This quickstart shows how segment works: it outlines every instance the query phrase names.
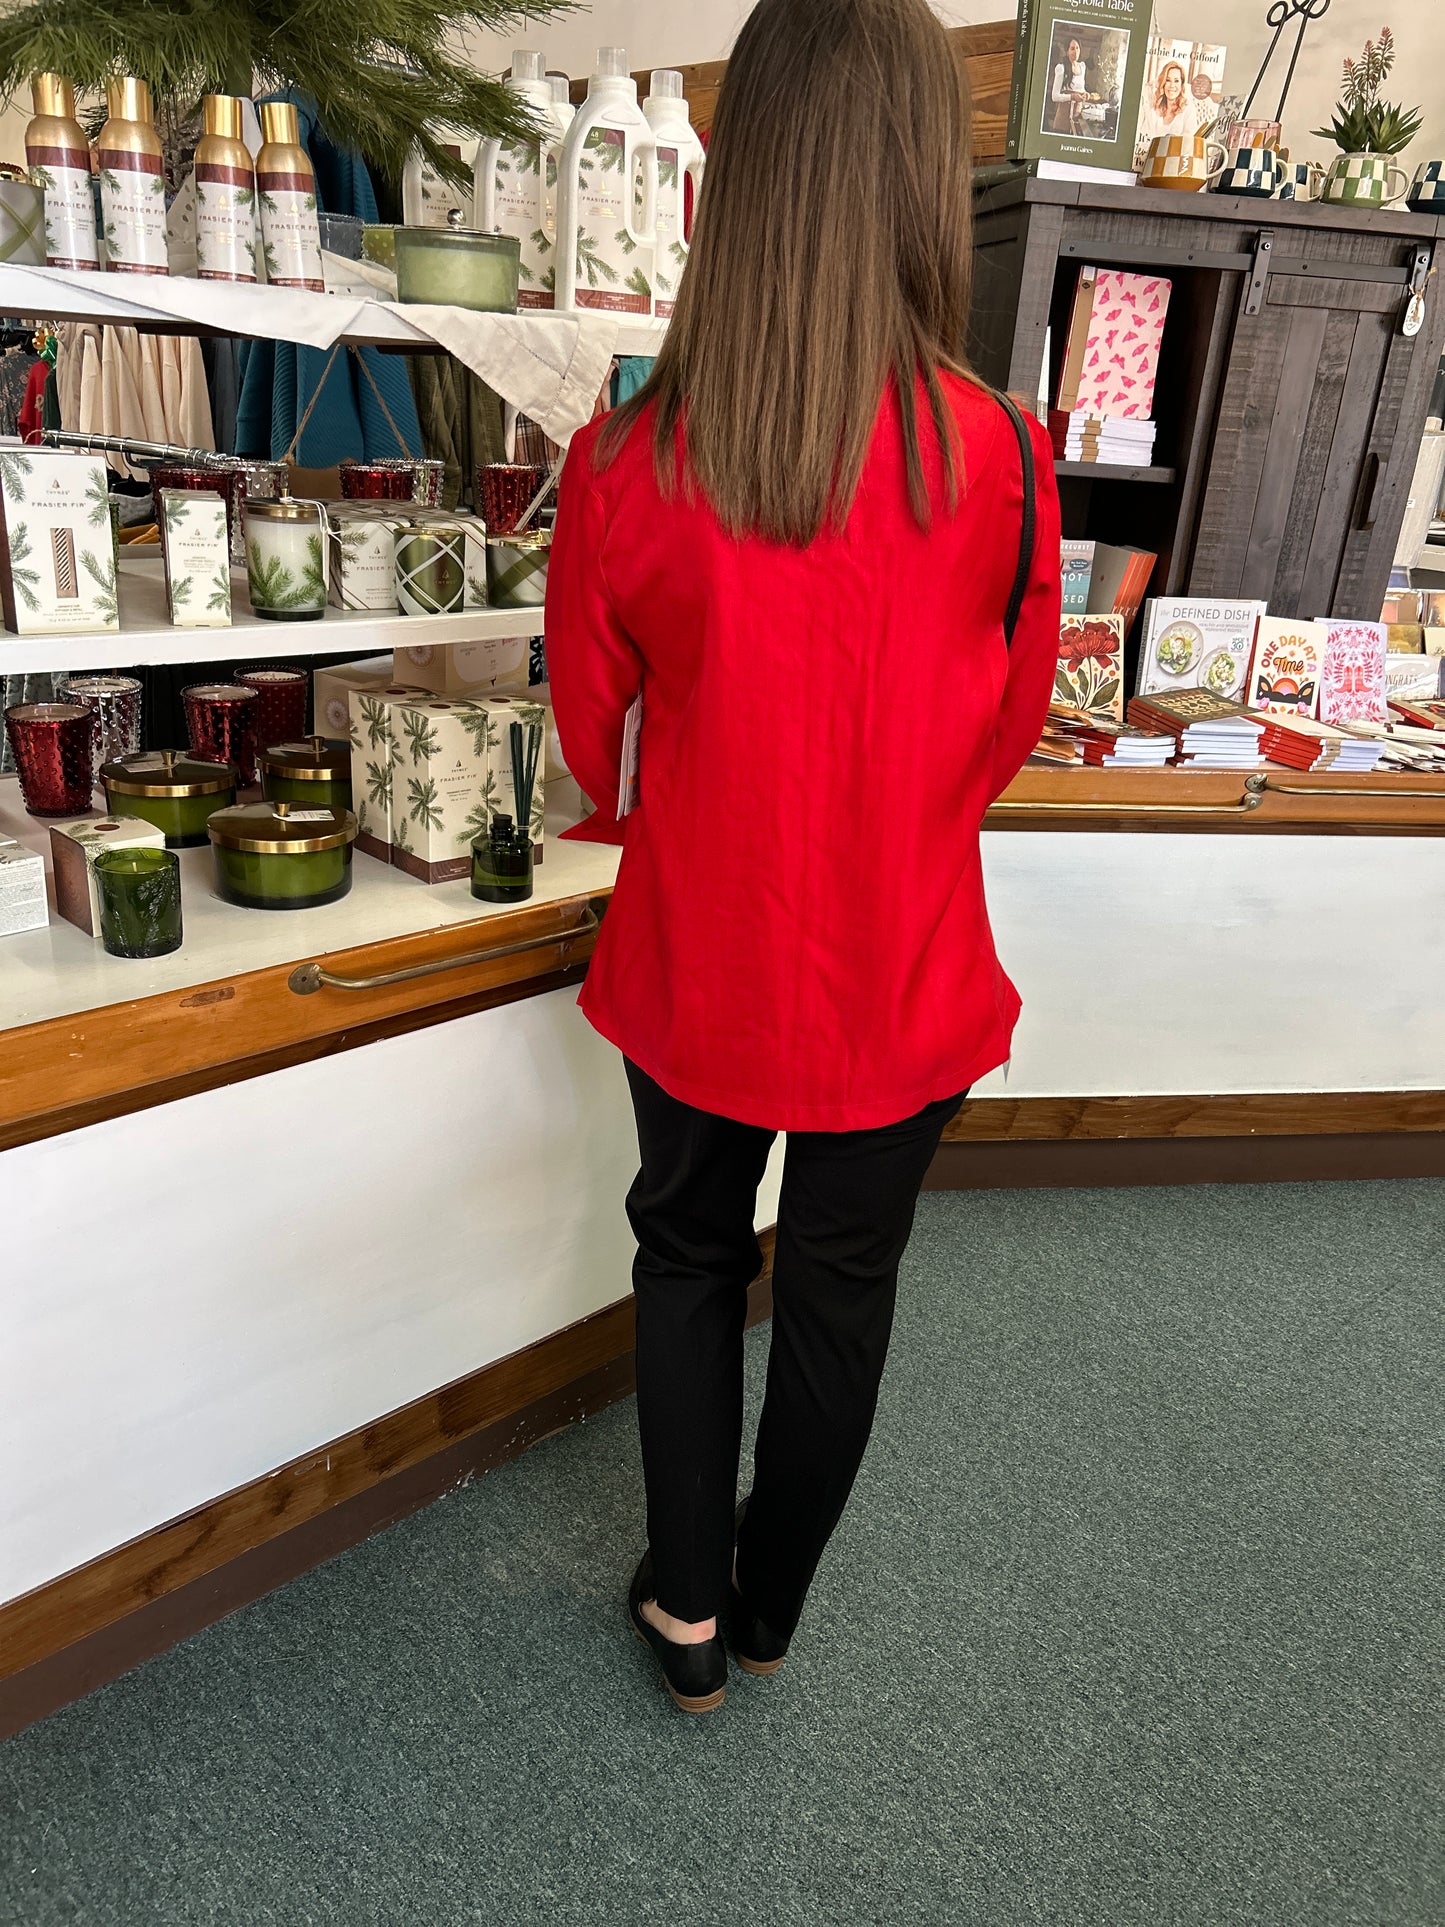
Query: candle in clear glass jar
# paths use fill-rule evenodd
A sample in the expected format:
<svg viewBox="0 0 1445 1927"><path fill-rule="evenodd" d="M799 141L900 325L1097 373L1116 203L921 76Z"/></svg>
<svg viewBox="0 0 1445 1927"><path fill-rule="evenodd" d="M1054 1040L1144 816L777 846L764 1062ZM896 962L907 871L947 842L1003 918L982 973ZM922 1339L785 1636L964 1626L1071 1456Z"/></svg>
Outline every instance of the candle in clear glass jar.
<svg viewBox="0 0 1445 1927"><path fill-rule="evenodd" d="M269 500L247 499L244 510L248 580L253 611L259 616L286 621L319 619L324 614L327 597L324 511L319 503L285 497Z"/></svg>

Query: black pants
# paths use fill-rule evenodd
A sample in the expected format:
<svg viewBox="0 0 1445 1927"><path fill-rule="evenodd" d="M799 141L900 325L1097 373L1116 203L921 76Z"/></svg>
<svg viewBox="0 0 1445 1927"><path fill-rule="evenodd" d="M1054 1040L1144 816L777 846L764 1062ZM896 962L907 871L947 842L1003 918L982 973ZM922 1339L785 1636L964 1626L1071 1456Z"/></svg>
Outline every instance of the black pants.
<svg viewBox="0 0 1445 1927"><path fill-rule="evenodd" d="M858 1131L788 1135L775 1245L771 1345L751 1500L737 1549L740 1587L752 1610L781 1638L791 1637L820 1557L841 1515L868 1442L892 1325L899 1262L908 1241L921 1182L961 1093L891 1126ZM756 1195L775 1133L703 1112L674 1099L629 1061L642 1164L626 1204L639 1247L635 1268L638 1411L658 1605L685 1622L703 1621L722 1610L729 1596L743 1403L742 1343L748 1286L762 1265L754 1228Z"/></svg>

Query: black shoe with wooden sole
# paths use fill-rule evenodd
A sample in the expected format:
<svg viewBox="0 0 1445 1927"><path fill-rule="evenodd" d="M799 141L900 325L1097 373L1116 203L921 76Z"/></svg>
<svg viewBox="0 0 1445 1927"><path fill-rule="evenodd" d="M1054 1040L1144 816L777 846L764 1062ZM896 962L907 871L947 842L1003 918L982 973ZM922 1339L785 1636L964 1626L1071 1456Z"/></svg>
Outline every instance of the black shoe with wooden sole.
<svg viewBox="0 0 1445 1927"><path fill-rule="evenodd" d="M641 1612L642 1602L655 1598L655 1579L650 1551L643 1558L634 1577L628 1599L629 1620L637 1637L650 1647L658 1660L669 1694L680 1709L692 1715L711 1711L723 1703L727 1677L727 1654L720 1636L694 1645L668 1640Z"/></svg>
<svg viewBox="0 0 1445 1927"><path fill-rule="evenodd" d="M787 1657L789 1642L776 1636L751 1609L734 1583L731 1588L731 1599L727 1630L733 1656L742 1671L754 1676L765 1677L777 1672ZM748 1502L746 1498L738 1505L735 1517L735 1531L740 1531Z"/></svg>

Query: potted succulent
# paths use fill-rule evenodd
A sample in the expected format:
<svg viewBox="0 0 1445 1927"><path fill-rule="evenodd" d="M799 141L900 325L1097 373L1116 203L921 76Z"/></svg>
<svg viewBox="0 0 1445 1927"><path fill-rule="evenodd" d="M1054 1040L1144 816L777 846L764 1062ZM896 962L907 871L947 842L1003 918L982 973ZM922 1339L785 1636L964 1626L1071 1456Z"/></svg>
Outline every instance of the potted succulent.
<svg viewBox="0 0 1445 1927"><path fill-rule="evenodd" d="M1396 49L1390 29L1386 25L1376 41L1367 41L1361 58L1344 60L1341 94L1330 127L1313 130L1319 136L1333 140L1341 151L1328 172L1322 196L1327 201L1374 207L1392 205L1405 197L1410 185L1409 173L1390 158L1402 152L1419 130L1422 118L1419 108L1406 109L1381 99L1381 91L1395 63ZM1390 176L1398 175L1404 185L1391 192Z"/></svg>

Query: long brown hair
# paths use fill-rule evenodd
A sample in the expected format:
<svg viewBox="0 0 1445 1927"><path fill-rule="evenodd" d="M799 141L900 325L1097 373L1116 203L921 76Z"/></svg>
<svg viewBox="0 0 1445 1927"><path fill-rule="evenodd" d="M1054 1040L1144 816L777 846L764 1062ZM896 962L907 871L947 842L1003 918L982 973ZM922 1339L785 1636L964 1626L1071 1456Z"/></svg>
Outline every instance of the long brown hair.
<svg viewBox="0 0 1445 1927"><path fill-rule="evenodd" d="M950 510L957 504L960 460L956 428L938 377L941 368L963 373L972 263L968 92L961 65L926 0L760 0L741 30L720 90L690 254L675 313L651 377L603 430L596 459L609 464L648 404L655 403L654 456L664 494L678 486L677 429L681 423L685 448L683 487L700 490L729 531L806 545L827 525L841 528L852 505L887 383L899 391L910 503L921 527L933 519L916 397L922 377Z"/></svg>

